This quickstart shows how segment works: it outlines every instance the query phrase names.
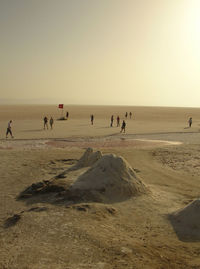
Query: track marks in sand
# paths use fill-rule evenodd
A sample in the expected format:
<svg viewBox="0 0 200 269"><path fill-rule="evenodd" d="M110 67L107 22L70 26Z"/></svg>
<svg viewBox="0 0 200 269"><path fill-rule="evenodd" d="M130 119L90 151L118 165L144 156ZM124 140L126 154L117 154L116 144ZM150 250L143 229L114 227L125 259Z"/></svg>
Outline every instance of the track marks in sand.
<svg viewBox="0 0 200 269"><path fill-rule="evenodd" d="M175 170L179 171L183 171L193 176L200 176L200 154L199 156L200 150L200 145L182 145L184 146L174 147L170 147L170 149L167 148L163 149L157 149L153 151L153 155L157 160L163 164L163 165L168 166Z"/></svg>

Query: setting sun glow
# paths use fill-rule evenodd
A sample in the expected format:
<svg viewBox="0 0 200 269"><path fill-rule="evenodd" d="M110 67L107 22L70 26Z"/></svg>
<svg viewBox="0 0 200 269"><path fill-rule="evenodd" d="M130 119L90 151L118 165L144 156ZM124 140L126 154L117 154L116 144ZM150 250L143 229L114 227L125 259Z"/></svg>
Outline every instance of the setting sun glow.
<svg viewBox="0 0 200 269"><path fill-rule="evenodd" d="M2 43L0 52L1 60L0 74L1 78L1 97L7 101L38 102L55 103L60 101L72 104L110 104L164 106L199 106L200 94L200 78L199 74L200 66L200 2L196 0L143 0L139 1L133 0L120 1L116 0L55 1L51 0L37 1L30 0L4 1L0 1L0 30Z"/></svg>

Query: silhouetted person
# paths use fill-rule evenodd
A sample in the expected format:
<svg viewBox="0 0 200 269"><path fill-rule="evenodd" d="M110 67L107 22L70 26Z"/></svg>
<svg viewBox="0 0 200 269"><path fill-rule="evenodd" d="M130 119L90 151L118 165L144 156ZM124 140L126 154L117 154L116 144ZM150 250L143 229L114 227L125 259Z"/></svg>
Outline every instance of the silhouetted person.
<svg viewBox="0 0 200 269"><path fill-rule="evenodd" d="M121 117L117 116L117 127L121 126L120 125L120 118Z"/></svg>
<svg viewBox="0 0 200 269"><path fill-rule="evenodd" d="M11 126L12 121L11 119L8 123L8 125L6 133L6 138L8 138L8 134L10 134L13 139L14 137L12 133Z"/></svg>
<svg viewBox="0 0 200 269"><path fill-rule="evenodd" d="M123 132L123 130L125 134L125 131L126 125L125 120L123 120L121 128L121 132Z"/></svg>
<svg viewBox="0 0 200 269"><path fill-rule="evenodd" d="M48 118L45 116L43 120L44 120L44 129L47 128L48 130Z"/></svg>
<svg viewBox="0 0 200 269"><path fill-rule="evenodd" d="M94 115L93 114L90 116L91 120L91 124L93 125L94 119Z"/></svg>
<svg viewBox="0 0 200 269"><path fill-rule="evenodd" d="M127 111L125 114L125 118L127 119L128 115Z"/></svg>
<svg viewBox="0 0 200 269"><path fill-rule="evenodd" d="M192 117L190 117L188 121L189 127L193 126L192 125Z"/></svg>
<svg viewBox="0 0 200 269"><path fill-rule="evenodd" d="M67 120L69 116L69 112L67 110L66 115Z"/></svg>
<svg viewBox="0 0 200 269"><path fill-rule="evenodd" d="M54 121L52 117L51 117L49 122L50 124L51 129L53 129L53 125Z"/></svg>
<svg viewBox="0 0 200 269"><path fill-rule="evenodd" d="M114 126L113 125L114 117L112 114L111 118L111 122L110 127Z"/></svg>
<svg viewBox="0 0 200 269"><path fill-rule="evenodd" d="M132 112L129 113L130 118L130 120L132 116Z"/></svg>

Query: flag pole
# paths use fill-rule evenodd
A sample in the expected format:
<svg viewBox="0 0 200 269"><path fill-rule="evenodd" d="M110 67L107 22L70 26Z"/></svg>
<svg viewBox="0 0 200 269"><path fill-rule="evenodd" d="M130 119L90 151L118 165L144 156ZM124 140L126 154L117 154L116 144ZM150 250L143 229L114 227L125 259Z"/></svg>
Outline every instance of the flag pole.
<svg viewBox="0 0 200 269"><path fill-rule="evenodd" d="M59 103L58 108L61 109L61 116L63 119L63 114L64 104L60 104Z"/></svg>

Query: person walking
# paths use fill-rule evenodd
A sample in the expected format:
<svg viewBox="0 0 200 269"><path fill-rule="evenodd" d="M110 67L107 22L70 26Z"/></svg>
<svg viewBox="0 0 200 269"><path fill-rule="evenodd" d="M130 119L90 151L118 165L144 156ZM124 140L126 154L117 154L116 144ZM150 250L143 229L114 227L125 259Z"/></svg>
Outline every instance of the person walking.
<svg viewBox="0 0 200 269"><path fill-rule="evenodd" d="M121 133L124 132L125 133L126 124L125 120L123 120L121 128Z"/></svg>
<svg viewBox="0 0 200 269"><path fill-rule="evenodd" d="M13 136L11 128L12 121L11 119L8 123L8 125L6 133L6 138L8 138L8 134L10 134L13 139L15 137Z"/></svg>
<svg viewBox="0 0 200 269"><path fill-rule="evenodd" d="M44 120L44 129L47 128L48 130L48 118L45 116L43 120Z"/></svg>
<svg viewBox="0 0 200 269"><path fill-rule="evenodd" d="M130 112L129 114L130 120L132 117L132 112Z"/></svg>
<svg viewBox="0 0 200 269"><path fill-rule="evenodd" d="M110 127L113 127L114 116L112 114L111 118L111 122Z"/></svg>
<svg viewBox="0 0 200 269"><path fill-rule="evenodd" d="M50 124L51 129L53 129L53 125L54 121L52 117L51 117L49 122Z"/></svg>
<svg viewBox="0 0 200 269"><path fill-rule="evenodd" d="M69 116L69 112L67 110L66 114L66 118L67 120Z"/></svg>
<svg viewBox="0 0 200 269"><path fill-rule="evenodd" d="M120 118L121 117L117 116L117 127L121 126L120 125Z"/></svg>
<svg viewBox="0 0 200 269"><path fill-rule="evenodd" d="M127 119L128 115L127 111L125 114L125 118Z"/></svg>
<svg viewBox="0 0 200 269"><path fill-rule="evenodd" d="M91 120L91 125L93 125L94 120L94 116L93 114L90 116Z"/></svg>

